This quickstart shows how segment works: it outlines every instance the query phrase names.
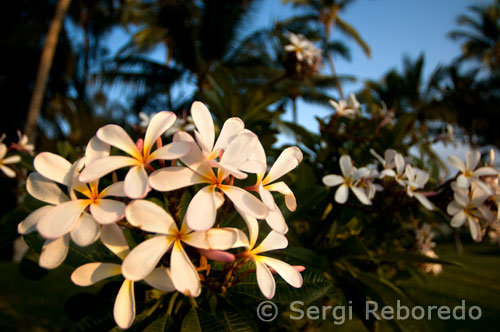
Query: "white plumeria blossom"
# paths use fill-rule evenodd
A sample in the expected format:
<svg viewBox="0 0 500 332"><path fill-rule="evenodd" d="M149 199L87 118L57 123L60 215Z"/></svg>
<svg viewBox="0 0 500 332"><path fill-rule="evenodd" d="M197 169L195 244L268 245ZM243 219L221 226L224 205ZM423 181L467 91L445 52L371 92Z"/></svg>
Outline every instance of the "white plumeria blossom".
<svg viewBox="0 0 500 332"><path fill-rule="evenodd" d="M489 195L483 191L481 187L477 186L472 186L470 191L459 187L458 186L454 192L454 200L447 205L447 213L453 216L451 220L451 226L457 228L463 225L467 221L470 229L471 237L476 241L480 241L482 238L482 231L480 223L480 219L485 219L488 221L492 221L494 217L490 209L486 205L482 204L488 199Z"/></svg>
<svg viewBox="0 0 500 332"><path fill-rule="evenodd" d="M165 132L165 136L171 136L176 133L175 132L179 131L183 131L188 132L192 131L196 128L195 127L193 120L191 116L187 116L186 118L177 118L174 124Z"/></svg>
<svg viewBox="0 0 500 332"><path fill-rule="evenodd" d="M17 130L18 139L18 143L17 144L13 144L17 150L26 152L33 156L34 154L34 150L35 148L33 144L29 143L29 141L28 137L19 130Z"/></svg>
<svg viewBox="0 0 500 332"><path fill-rule="evenodd" d="M0 169L5 175L9 177L14 178L16 175L15 171L6 165L17 163L21 161L21 157L17 155L6 157L7 151L8 150L6 145L2 143L0 143Z"/></svg>
<svg viewBox="0 0 500 332"><path fill-rule="evenodd" d="M306 38L301 34L295 34L290 32L286 35L291 43L284 47L285 51L294 53L298 61L306 61L309 65L313 65L315 57L321 56L321 50L316 48L313 43Z"/></svg>
<svg viewBox="0 0 500 332"><path fill-rule="evenodd" d="M479 151L471 150L466 152L466 161L465 163L456 156L449 156L447 159L448 163L454 168L459 170L461 172L457 179L457 185L462 188L469 188L472 181L483 189L486 193L491 194L489 187L479 178L482 176L497 176L498 172L491 167L483 167L477 168L481 158L481 155Z"/></svg>
<svg viewBox="0 0 500 332"><path fill-rule="evenodd" d="M257 172L257 182L251 189L258 191L263 202L269 210L269 214L266 220L270 227L279 233L284 234L288 231L288 227L284 218L279 208L275 202L271 192L279 192L285 196L285 204L290 211L295 211L297 205L295 197L290 188L283 181L275 182L280 178L297 167L303 159L303 155L300 149L296 147L289 147L282 152L270 169L266 176L267 162L265 152L260 141L255 150L253 155L248 162L243 165L243 169L251 171L255 167L262 166L262 171Z"/></svg>
<svg viewBox="0 0 500 332"><path fill-rule="evenodd" d="M395 150L391 149L387 149L384 154L384 158L383 158L372 149L370 149L370 153L377 159L384 169L380 172L380 178L385 178L383 177L388 176L395 177L395 173L393 169L396 167L395 158L396 154L398 154ZM403 160L403 166L401 172L402 174L404 171L404 158Z"/></svg>
<svg viewBox="0 0 500 332"><path fill-rule="evenodd" d="M258 142L257 136L253 132L241 129L242 121L234 118L226 121L217 141L214 146L215 139L213 121L209 112L199 104L195 103L192 110L193 118L198 129L195 133L197 138L198 145L190 135L184 132L177 132L174 136L174 142L185 142L191 144L191 151L179 159L188 167L169 167L158 170L151 174L149 181L151 187L159 191L169 191L202 183L209 184L197 192L189 204L186 214L186 222L191 229L200 231L210 229L215 224L217 209L224 203L224 197L215 189L218 189L228 197L238 209L262 220L268 216L268 209L260 200L245 190L229 184L226 180L231 176L240 179L246 178L247 174L241 170L253 152ZM212 159L222 154L218 162ZM212 167L217 167L216 174ZM255 168L261 170L261 166Z"/></svg>
<svg viewBox="0 0 500 332"><path fill-rule="evenodd" d="M264 296L270 300L275 296L276 284L273 276L273 272L279 274L287 283L296 288L302 287L303 281L302 275L295 267L277 259L261 255L264 253L274 250L283 249L288 246L288 241L284 235L272 230L257 247L255 247L259 231L258 223L256 219L241 212L241 214L247 225L249 233L249 239L244 234L238 239L248 248L243 255L250 258L254 262L256 269L256 277L259 288Z"/></svg>
<svg viewBox="0 0 500 332"><path fill-rule="evenodd" d="M80 266L72 273L71 278L76 285L83 286L90 286L104 279L119 275L123 275L121 264L111 263L94 262ZM123 329L129 328L132 324L135 318L136 313L135 306L134 281L124 277L125 279L117 295L114 306L114 318L118 326ZM129 248L122 231L116 224L111 224L103 227L101 237L103 244L118 257L123 260L129 253ZM142 278L146 283L155 288L165 292L173 292L175 288L170 277L170 272L168 268L156 268Z"/></svg>
<svg viewBox="0 0 500 332"><path fill-rule="evenodd" d="M434 205L430 202L424 194L420 192L416 192L416 190L424 188L429 179L429 174L422 170L418 169L414 169L411 165L407 164L405 170L405 174L407 179L406 183L407 187L407 195L410 197L414 197L426 208L430 210L434 210Z"/></svg>
<svg viewBox="0 0 500 332"><path fill-rule="evenodd" d="M108 125L101 128L97 131L97 137L103 142L120 149L131 156L108 156L95 160L87 165L80 175L79 180L84 183L90 182L94 181L111 172L124 167L131 167L126 176L124 182L124 190L128 197L137 199L145 197L149 189L147 167L150 167L150 163L156 160L168 160L177 159L187 153L190 149L191 145L185 142L174 142L152 151L153 145L176 120L175 113L165 111L157 113L153 116L146 131L143 146L141 151L127 134L124 129L116 125Z"/></svg>
<svg viewBox="0 0 500 332"><path fill-rule="evenodd" d="M332 187L340 185L335 194L335 201L340 204L344 204L347 200L349 195L349 189L351 189L360 202L366 205L371 205L372 203L362 188L358 187L358 181L370 174L370 170L364 167L359 169L355 168L352 164L351 157L347 155L343 155L339 160L342 176L333 174L323 177L323 182L327 187Z"/></svg>
<svg viewBox="0 0 500 332"><path fill-rule="evenodd" d="M346 117L353 120L357 116L361 116L360 107L361 106L356 97L352 92L348 97L347 101L341 98L338 102L331 99L329 101L330 105L334 108L339 116Z"/></svg>
<svg viewBox="0 0 500 332"><path fill-rule="evenodd" d="M54 176L52 180L68 186L71 200L60 204L42 217L37 224L37 229L42 236L48 239L56 239L72 231L77 223L84 223L85 232L85 236L81 237L75 234L71 237L78 245L85 246L93 242L94 238L98 236L99 228L97 224L108 224L116 222L124 216L125 208L125 203L105 198L108 196L125 197L124 186L123 182L118 182L111 185L99 192L97 180L88 184L81 183L77 178L78 172L84 163L91 163L109 154L109 147L94 136L90 141L87 147L85 158L80 160L73 166L63 158L50 153L41 153L34 160L35 169L46 170L57 164L59 169L69 169L68 177L59 182ZM80 193L84 198L78 198L74 191ZM88 209L90 213L84 212Z"/></svg>
<svg viewBox="0 0 500 332"><path fill-rule="evenodd" d="M172 217L161 207L149 201L143 200L136 200L127 205L126 216L129 223L155 235L137 246L127 255L122 266L122 273L128 279L133 281L142 279L151 273L167 251L171 250L170 263L172 282L178 291L188 296L198 296L202 290L198 272L183 248L183 243L193 247L208 250L226 250L234 247L242 232L234 228L214 228L207 231L192 231L184 222L179 230Z"/></svg>

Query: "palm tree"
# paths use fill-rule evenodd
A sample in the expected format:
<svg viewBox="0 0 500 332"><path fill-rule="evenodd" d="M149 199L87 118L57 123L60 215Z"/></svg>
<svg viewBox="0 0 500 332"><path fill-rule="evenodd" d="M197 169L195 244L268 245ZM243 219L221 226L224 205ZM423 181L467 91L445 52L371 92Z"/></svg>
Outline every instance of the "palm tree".
<svg viewBox="0 0 500 332"><path fill-rule="evenodd" d="M335 26L344 34L355 41L362 49L367 56L370 57L370 48L357 31L350 24L339 17L339 13L353 3L355 0L283 0L284 3L291 3L295 6L307 10L307 13L302 16L296 18L296 20L311 20L319 24L323 30L323 42L326 56L332 76L337 77L333 59L331 55L330 51L335 48L336 44L332 44L330 40ZM339 80L337 86L341 100L344 97L343 90Z"/></svg>
<svg viewBox="0 0 500 332"><path fill-rule="evenodd" d="M40 113L45 92L46 84L51 68L62 25L67 11L72 0L59 0L56 9L55 14L46 37L34 86L25 126L24 131L33 143L37 123Z"/></svg>
<svg viewBox="0 0 500 332"><path fill-rule="evenodd" d="M478 61L493 74L500 72L500 0L495 0L492 4L485 6L474 5L469 7L472 15L462 15L458 17L457 22L463 29L453 31L449 33L449 37L454 40L458 40L463 41L462 46L462 53L461 60L474 60Z"/></svg>

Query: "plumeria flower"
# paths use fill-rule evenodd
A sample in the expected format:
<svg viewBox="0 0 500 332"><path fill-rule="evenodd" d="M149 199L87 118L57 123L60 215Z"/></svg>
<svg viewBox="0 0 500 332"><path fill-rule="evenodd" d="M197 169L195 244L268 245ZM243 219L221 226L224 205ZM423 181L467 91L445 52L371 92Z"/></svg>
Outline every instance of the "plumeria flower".
<svg viewBox="0 0 500 332"><path fill-rule="evenodd" d="M499 175L497 171L491 167L481 167L477 169L476 168L478 165L481 158L481 155L479 151L471 150L466 152L466 164L456 156L449 156L447 159L448 163L454 168L459 170L461 173L457 179L457 185L462 188L469 188L472 181L479 186L487 193L491 194L491 192L487 185L479 178L482 176L494 176Z"/></svg>
<svg viewBox="0 0 500 332"><path fill-rule="evenodd" d="M166 131L165 136L171 136L177 132L178 131L182 131L189 132L194 130L195 129L195 125L194 124L193 119L190 115L185 118L177 118L176 122Z"/></svg>
<svg viewBox="0 0 500 332"><path fill-rule="evenodd" d="M312 65L312 52L315 48L313 44L301 34L296 34L289 32L288 37L290 43L284 47L285 51L289 52L293 52L298 61L303 61L303 60L307 61L309 65Z"/></svg>
<svg viewBox="0 0 500 332"><path fill-rule="evenodd" d="M329 187L340 185L335 194L335 201L340 204L343 204L347 201L349 193L349 189L351 189L360 202L366 205L370 205L372 204L365 192L365 191L357 186L359 180L366 176L370 173L369 169L365 168L356 169L352 164L351 158L347 155L343 155L339 162L341 170L343 176L337 175L328 175L323 178L323 183Z"/></svg>
<svg viewBox="0 0 500 332"><path fill-rule="evenodd" d="M380 177L379 173L376 169L369 168L369 173L363 177L362 177L358 183L358 188L364 189L367 197L371 201L374 197L377 191L383 191L383 187L380 185L373 182L376 179Z"/></svg>
<svg viewBox="0 0 500 332"><path fill-rule="evenodd" d="M285 196L285 204L290 211L295 211L297 205L295 197L290 188L283 181L275 182L280 178L297 167L303 158L302 152L296 147L290 147L284 150L276 160L266 175L267 164L265 152L259 141L253 155L248 162L244 164L243 169L251 172L256 167L263 167L257 174L257 181L255 185L247 189L258 191L263 202L269 210L269 214L266 220L271 228L279 233L284 234L288 231L288 227L282 214L275 202L271 192L279 192Z"/></svg>
<svg viewBox="0 0 500 332"><path fill-rule="evenodd" d="M123 274L121 265L113 263L92 262L79 267L71 274L71 279L76 285L83 286L89 286L107 278ZM136 313L135 306L134 281L130 280L125 277L114 304L114 320L121 329L126 329L131 326L135 318ZM102 229L101 239L104 245L123 261L129 252L129 248L121 229L116 224L112 224ZM173 292L175 288L169 275L170 272L168 268L155 268L143 278L146 283L155 288L165 292Z"/></svg>
<svg viewBox="0 0 500 332"><path fill-rule="evenodd" d="M434 275L438 275L442 272L443 268L441 264L435 263L422 263L424 264L420 264L420 267L425 273ZM428 249L422 252L425 256L432 258L437 259L440 257L435 253L433 249Z"/></svg>
<svg viewBox="0 0 500 332"><path fill-rule="evenodd" d="M22 152L26 152L32 156L34 155L34 145L30 143L28 138L27 135L23 134L18 129L17 134L19 138L18 143L12 143L11 146L16 150Z"/></svg>
<svg viewBox="0 0 500 332"><path fill-rule="evenodd" d="M6 145L2 143L0 143L0 169L5 175L9 177L14 178L16 175L15 171L6 165L17 163L21 160L21 157L17 155L6 157L7 151L8 150Z"/></svg>
<svg viewBox="0 0 500 332"><path fill-rule="evenodd" d="M426 208L430 210L434 210L434 205L430 202L424 194L420 192L415 191L419 189L423 189L429 178L429 174L423 170L415 169L407 163L405 171L405 175L407 179L406 183L407 185L407 195L410 197L414 197Z"/></svg>
<svg viewBox="0 0 500 332"><path fill-rule="evenodd" d="M384 158L381 157L375 150L371 149L370 150L369 149L370 153L371 154L377 159L384 169L380 173L380 178L382 178L386 176L390 176L394 177L394 173L395 174L393 170L396 165L395 162L395 156L397 153L395 150L391 149L387 149L384 154ZM403 160L403 166L404 164L404 158Z"/></svg>
<svg viewBox="0 0 500 332"><path fill-rule="evenodd" d="M207 231L192 231L184 221L179 231L172 217L161 207L149 201L143 200L135 200L128 205L126 211L126 217L129 223L147 232L155 233L154 236L136 246L125 259L122 266L122 273L128 279L133 281L142 279L151 273L167 251L171 250L170 262L171 272L171 278L176 289L187 296L198 296L201 291L201 286L198 272L183 248L183 244L206 250L226 250L233 247L240 236L241 231L233 228L214 228Z"/></svg>
<svg viewBox="0 0 500 332"><path fill-rule="evenodd" d="M168 160L177 159L187 153L190 149L191 145L185 142L175 142L159 148L152 152L152 148L159 137L175 122L176 118L175 113L165 111L157 113L153 116L146 131L144 143L140 150L124 130L124 129L116 125L108 125L99 129L96 136L103 142L120 149L131 156L109 156L97 159L86 166L79 176L79 180L84 183L92 182L113 171L125 167L131 167L126 176L124 182L124 190L128 197L133 198L144 198L149 189L147 168L151 168L150 163L156 160Z"/></svg>
<svg viewBox="0 0 500 332"><path fill-rule="evenodd" d="M342 99L337 102L331 99L329 101L330 105L334 108L339 116L346 117L350 119L354 119L355 117L360 115L360 104L355 96L352 92L348 97L347 101Z"/></svg>
<svg viewBox="0 0 500 332"><path fill-rule="evenodd" d="M268 216L268 209L260 200L245 190L227 183L226 179L230 176L241 178L248 176L239 170L248 159L256 145L257 139L256 135L247 130L237 135L226 148L219 162L207 161L206 156L200 149L189 134L182 132L177 132L173 139L191 143L192 147L189 153L179 159L188 167L169 167L158 170L151 174L149 182L152 188L159 191L169 191L202 183L209 184L197 192L191 201L186 212L187 225L192 229L200 231L210 229L215 223L217 209L224 203L224 197L216 189L228 197L238 209L262 220ZM214 163L218 166L216 174L211 167Z"/></svg>
<svg viewBox="0 0 500 332"><path fill-rule="evenodd" d="M460 188L454 192L454 200L447 205L447 213L453 216L451 220L451 226L457 228L463 225L467 220L471 235L474 240L479 242L482 237L482 232L480 223L480 219L485 219L490 220L494 219L490 209L484 204L489 195L483 191L481 187L477 186L472 187L470 193L468 190Z"/></svg>
<svg viewBox="0 0 500 332"><path fill-rule="evenodd" d="M148 127L151 120L151 117L147 114L144 112L139 112L138 115L140 121L138 125L142 128L146 128Z"/></svg>
<svg viewBox="0 0 500 332"><path fill-rule="evenodd" d="M405 166L406 164L404 158L401 154L394 151L393 160L389 166L393 167L385 169L380 173L384 176L393 177L398 184L402 186L406 186L406 179ZM392 155L392 152L388 153Z"/></svg>
<svg viewBox="0 0 500 332"><path fill-rule="evenodd" d="M275 296L276 284L273 276L273 272L279 274L287 283L296 288L302 287L303 279L299 271L305 270L302 266L295 267L277 259L261 255L264 253L275 250L287 248L288 242L284 235L272 230L262 242L255 247L259 231L258 223L256 219L242 213L243 218L247 224L249 232L249 239L243 234L240 239L248 249L240 255L249 258L254 262L256 269L256 277L259 288L264 296L270 300Z"/></svg>

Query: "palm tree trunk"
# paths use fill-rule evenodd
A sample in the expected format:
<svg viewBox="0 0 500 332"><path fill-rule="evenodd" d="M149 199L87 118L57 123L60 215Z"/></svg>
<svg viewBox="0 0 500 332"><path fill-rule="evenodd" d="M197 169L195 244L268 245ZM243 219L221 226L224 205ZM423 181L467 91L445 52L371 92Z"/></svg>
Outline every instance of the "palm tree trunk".
<svg viewBox="0 0 500 332"><path fill-rule="evenodd" d="M50 25L46 38L42 52L32 95L29 107L26 121L24 131L31 141L31 143L35 141L36 128L41 109L45 91L46 85L52 64L61 28L67 11L72 0L59 0L59 1L56 7L55 15Z"/></svg>

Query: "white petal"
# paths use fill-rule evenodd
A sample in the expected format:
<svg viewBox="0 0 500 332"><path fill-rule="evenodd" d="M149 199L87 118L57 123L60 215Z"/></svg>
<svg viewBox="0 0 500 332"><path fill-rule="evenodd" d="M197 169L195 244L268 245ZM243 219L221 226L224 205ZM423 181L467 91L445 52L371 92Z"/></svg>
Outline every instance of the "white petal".
<svg viewBox="0 0 500 332"><path fill-rule="evenodd" d="M349 192L348 187L345 185L341 185L337 190L335 196L335 201L340 204L344 204L347 201Z"/></svg>
<svg viewBox="0 0 500 332"><path fill-rule="evenodd" d="M3 134L0 139L0 160L4 158L6 154L8 149L6 145L3 143L1 143L1 140L2 142L4 138L5 140L5 134Z"/></svg>
<svg viewBox="0 0 500 332"><path fill-rule="evenodd" d="M175 241L172 251L170 265L171 263L171 275L173 283L178 291L187 296L197 297L201 292L201 286L198 274L194 266L182 247L179 241Z"/></svg>
<svg viewBox="0 0 500 332"><path fill-rule="evenodd" d="M270 191L276 191L284 195L285 195L285 203L287 207L290 211L295 211L295 210L297 206L296 200L294 195L290 188L283 182L282 181L280 182L274 183L270 185L267 185L266 188Z"/></svg>
<svg viewBox="0 0 500 332"><path fill-rule="evenodd" d="M65 259L68 253L69 245L69 234L65 235L56 239L46 240L43 246L39 261L39 265L44 268L49 269L55 268L61 264Z"/></svg>
<svg viewBox="0 0 500 332"><path fill-rule="evenodd" d="M83 213L78 219L74 226L71 230L71 239L78 245L83 247L91 244L96 241L99 234L99 227L93 217L87 213Z"/></svg>
<svg viewBox="0 0 500 332"><path fill-rule="evenodd" d="M459 227L464 224L466 220L466 216L464 212L462 211L460 211L460 212L453 216L453 217L450 222L451 226L456 228Z"/></svg>
<svg viewBox="0 0 500 332"><path fill-rule="evenodd" d="M474 170L478 164L481 158L481 155L479 151L475 150L473 151L471 150L466 152L466 166L468 170Z"/></svg>
<svg viewBox="0 0 500 332"><path fill-rule="evenodd" d="M266 184L274 181L296 168L303 159L303 155L300 149L296 147L289 147L283 151L275 162L264 180Z"/></svg>
<svg viewBox="0 0 500 332"><path fill-rule="evenodd" d="M237 235L234 229L228 228L214 228L207 231L197 231L184 235L181 240L189 245L200 249L215 250L226 250L232 248L237 239Z"/></svg>
<svg viewBox="0 0 500 332"><path fill-rule="evenodd" d="M215 131L212 116L206 106L202 103L196 100L191 107L191 114L194 123L199 133L199 141L200 145L204 147L207 151L211 151L213 147L215 139Z"/></svg>
<svg viewBox="0 0 500 332"><path fill-rule="evenodd" d="M103 224L108 224L113 223L119 220L124 216L126 205L122 202L116 201L109 199L99 199L90 205L90 211L92 215L98 223Z"/></svg>
<svg viewBox="0 0 500 332"><path fill-rule="evenodd" d="M459 157L453 156L448 156L447 159L448 164L454 168L463 172L466 170L466 167L463 161L458 158Z"/></svg>
<svg viewBox="0 0 500 332"><path fill-rule="evenodd" d="M128 279L136 281L143 279L152 272L162 257L167 251L173 242L166 236L160 235L161 236L156 236L145 241L136 246L125 258L122 265L122 274Z"/></svg>
<svg viewBox="0 0 500 332"><path fill-rule="evenodd" d="M480 242L482 237L482 233L481 228L478 222L475 221L472 217L468 217L468 219L469 227L472 239L477 242Z"/></svg>
<svg viewBox="0 0 500 332"><path fill-rule="evenodd" d="M355 186L350 186L351 189L360 202L366 205L371 205L372 203L368 198L364 190Z"/></svg>
<svg viewBox="0 0 500 332"><path fill-rule="evenodd" d="M235 138L244 128L244 122L240 118L234 117L225 121L222 128L217 140L213 149L215 154L219 154L220 150L226 150L228 146Z"/></svg>
<svg viewBox="0 0 500 332"><path fill-rule="evenodd" d="M255 218L248 215L244 213L237 209L238 212L246 223L248 229L249 235L247 239L243 237L239 239L245 246L245 240L247 240L248 244L247 242L249 248L253 248L254 247L258 237L259 233L259 226L257 221Z"/></svg>
<svg viewBox="0 0 500 332"><path fill-rule="evenodd" d="M100 238L102 243L112 252L116 255L123 260L129 252L129 247L122 230L118 225L114 224L110 224L102 226Z"/></svg>
<svg viewBox="0 0 500 332"><path fill-rule="evenodd" d="M197 192L191 201L187 209L185 218L187 224L189 228L197 231L201 231L206 230L210 228L214 225L216 217L216 208L217 204L215 196L214 186L206 186Z"/></svg>
<svg viewBox="0 0 500 332"><path fill-rule="evenodd" d="M177 142L180 141L192 143L191 150L187 154L180 158L183 163L194 171L203 176L209 177L213 172L210 166L209 166L205 157L200 150L200 149L191 136L185 132L180 131L174 134L173 142Z"/></svg>
<svg viewBox="0 0 500 332"><path fill-rule="evenodd" d="M251 194L243 189L233 186L223 185L218 186L224 193L233 203L239 210L252 216L259 219L263 219L267 217L268 213L268 209L266 207L261 201Z"/></svg>
<svg viewBox="0 0 500 332"><path fill-rule="evenodd" d="M169 160L178 159L186 155L190 150L192 146L192 143L180 141L176 142L173 142L156 150L152 153L148 159L148 161L151 161L159 159L164 160Z"/></svg>
<svg viewBox="0 0 500 332"><path fill-rule="evenodd" d="M266 221L271 228L275 231L281 234L286 234L288 231L288 227L284 218L281 212L277 206L274 210L270 210L269 213L268 218L267 216Z"/></svg>
<svg viewBox="0 0 500 332"><path fill-rule="evenodd" d="M124 190L124 184L123 180L118 182L114 183L103 190L100 192L101 197L113 196L118 197L125 197L127 196Z"/></svg>
<svg viewBox="0 0 500 332"><path fill-rule="evenodd" d="M434 210L434 205L421 193L417 193L419 192L415 193L414 192L414 197L426 208L429 210Z"/></svg>
<svg viewBox="0 0 500 332"><path fill-rule="evenodd" d="M447 207L447 213L450 215L455 215L462 210L463 210L463 206L462 206L457 202L454 200L450 202Z"/></svg>
<svg viewBox="0 0 500 332"><path fill-rule="evenodd" d="M428 181L429 179L429 173L426 172L421 170L421 171L418 172L415 180L416 184L421 188L423 188Z"/></svg>
<svg viewBox="0 0 500 332"><path fill-rule="evenodd" d="M232 167L237 169L245 163L251 155L257 145L258 139L256 135L248 130L244 130L229 144L222 157L220 161L221 165Z"/></svg>
<svg viewBox="0 0 500 332"><path fill-rule="evenodd" d="M274 250L283 249L287 247L288 243L288 241L284 235L279 233L275 231L271 231L261 243L254 249L251 252L256 255L260 253Z"/></svg>
<svg viewBox="0 0 500 332"><path fill-rule="evenodd" d="M272 195L268 190L263 187L262 183L260 183L259 186L259 194L263 202L269 210L271 210L275 209L276 205L274 201L274 199Z"/></svg>
<svg viewBox="0 0 500 332"><path fill-rule="evenodd" d="M161 207L151 201L143 200L135 200L128 204L126 211L126 217L129 223L145 231L160 234L171 234L177 230L177 227L172 217Z"/></svg>
<svg viewBox="0 0 500 332"><path fill-rule="evenodd" d="M351 158L349 155L342 155L339 161L339 166L340 164L341 171L344 177L346 177L350 176L353 172L353 168Z"/></svg>
<svg viewBox="0 0 500 332"><path fill-rule="evenodd" d="M262 293L266 298L270 299L274 297L276 287L274 279L270 270L264 263L260 261L259 257L255 257L254 262L256 266L256 275L258 286Z"/></svg>
<svg viewBox="0 0 500 332"><path fill-rule="evenodd" d="M136 312L135 307L134 282L129 280L125 280L122 285L115 301L114 308L114 319L118 326L122 329L126 329L130 327L134 321Z"/></svg>
<svg viewBox="0 0 500 332"><path fill-rule="evenodd" d="M152 173L149 177L149 182L150 186L156 190L164 192L165 191L170 191L197 184L201 183L205 181L205 179L189 168L185 167L167 167L158 170Z"/></svg>
<svg viewBox="0 0 500 332"><path fill-rule="evenodd" d="M14 178L16 175L15 171L8 167L1 164L0 169L7 177Z"/></svg>
<svg viewBox="0 0 500 332"><path fill-rule="evenodd" d="M497 175L498 173L496 170L491 167L481 167L474 171L474 174L477 176L490 176Z"/></svg>
<svg viewBox="0 0 500 332"><path fill-rule="evenodd" d="M405 163L404 159L402 155L398 153L396 153L394 157L394 160L396 167L397 174L403 174L403 172L405 168Z"/></svg>
<svg viewBox="0 0 500 332"><path fill-rule="evenodd" d="M75 200L66 202L57 206L44 215L37 224L37 229L42 236L49 239L55 239L68 233L74 225L88 204L87 200Z"/></svg>
<svg viewBox="0 0 500 332"><path fill-rule="evenodd" d="M79 181L86 183L97 180L107 174L111 172L124 167L137 165L139 164L136 159L124 156L111 156L102 158L96 160L85 167L79 176Z"/></svg>
<svg viewBox="0 0 500 332"><path fill-rule="evenodd" d="M109 156L110 151L110 147L109 144L105 143L97 138L97 136L93 136L90 140L86 148L85 155L85 165L89 165L92 162L98 159Z"/></svg>
<svg viewBox="0 0 500 332"><path fill-rule="evenodd" d="M151 274L144 278L144 281L153 287L159 290L166 292L170 292L175 291L175 287L171 278L169 271L169 269L164 267L155 268Z"/></svg>
<svg viewBox="0 0 500 332"><path fill-rule="evenodd" d="M137 147L129 136L124 129L119 126L111 124L103 127L98 130L96 135L100 140L125 152L132 156L134 158L140 160L142 156Z"/></svg>
<svg viewBox="0 0 500 332"><path fill-rule="evenodd" d="M18 155L14 155L9 157L8 157L2 160L2 163L6 165L7 164L12 164L17 163L21 161L21 157Z"/></svg>
<svg viewBox="0 0 500 332"><path fill-rule="evenodd" d="M83 265L74 270L71 276L71 280L78 286L89 286L107 278L117 275L121 275L121 266L117 264L111 263L107 263L95 262Z"/></svg>
<svg viewBox="0 0 500 332"><path fill-rule="evenodd" d="M331 187L336 186L344 182L345 181L343 177L342 176L331 174L333 175L330 175L324 176L322 180L325 185Z"/></svg>
<svg viewBox="0 0 500 332"><path fill-rule="evenodd" d="M124 180L124 190L128 197L135 199L139 199L145 197L147 193L149 188L148 179L148 175L146 171L142 165L138 165L140 166L135 166L130 169L127 174Z"/></svg>
<svg viewBox="0 0 500 332"><path fill-rule="evenodd" d="M66 160L60 156L47 152L43 152L34 157L34 167L36 171L46 178L54 181L59 183L68 185L70 181L70 175L71 163Z"/></svg>
<svg viewBox="0 0 500 332"><path fill-rule="evenodd" d="M456 182L458 187L466 189L467 188L469 188L470 184L470 178L464 176L464 174L460 174L457 178L457 182Z"/></svg>
<svg viewBox="0 0 500 332"><path fill-rule="evenodd" d="M458 202L462 207L466 207L470 202L469 196L465 193L459 191L455 191L454 194L454 200ZM480 193L480 192L481 191L477 192Z"/></svg>
<svg viewBox="0 0 500 332"><path fill-rule="evenodd" d="M492 195L492 192L489 186L481 180L476 178L471 178L471 182L473 182L480 188L483 193L483 195L490 196Z"/></svg>
<svg viewBox="0 0 500 332"><path fill-rule="evenodd" d="M62 191L57 184L45 178L37 172L29 174L26 184L26 188L29 194L39 200L50 204L57 205L69 200L69 199Z"/></svg>
<svg viewBox="0 0 500 332"><path fill-rule="evenodd" d="M166 111L162 111L155 114L151 119L148 126L145 134L144 143L144 155L148 156L150 152L152 147L160 136L169 128L175 123L177 117L174 113Z"/></svg>
<svg viewBox="0 0 500 332"><path fill-rule="evenodd" d="M254 150L245 163L238 168L244 172L251 173L255 173L260 174L262 178L267 168L267 164L266 155L264 149L258 140Z"/></svg>
<svg viewBox="0 0 500 332"><path fill-rule="evenodd" d="M54 208L54 206L48 205L39 208L35 210L31 213L22 221L18 224L18 233L23 234L27 234L32 232L37 229L36 228L36 223L47 213Z"/></svg>
<svg viewBox="0 0 500 332"><path fill-rule="evenodd" d="M292 266L286 263L276 259L269 257L259 256L259 260L273 269L289 284L294 287L298 288L302 287L303 279L300 273Z"/></svg>

